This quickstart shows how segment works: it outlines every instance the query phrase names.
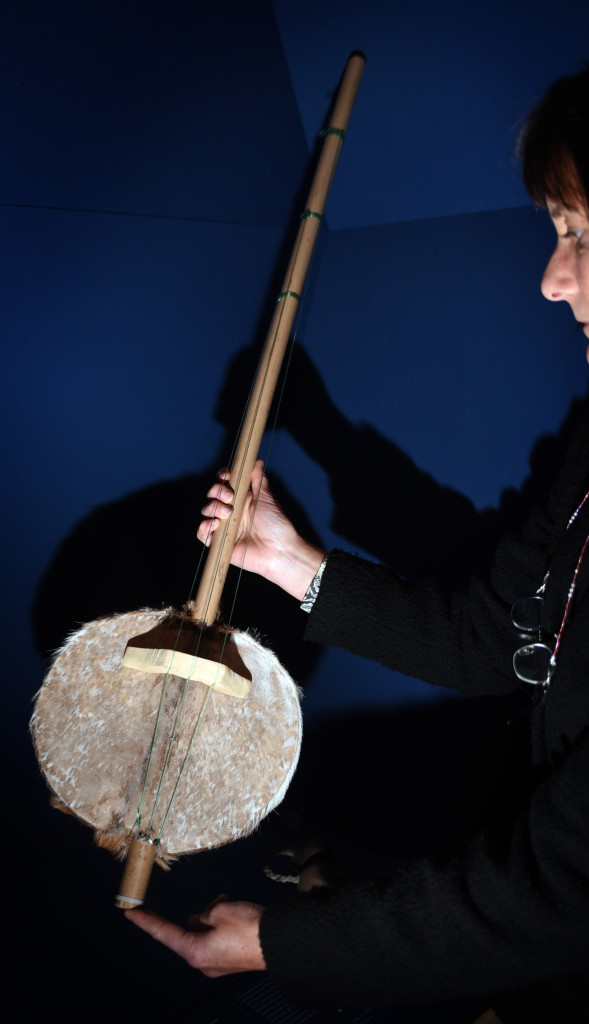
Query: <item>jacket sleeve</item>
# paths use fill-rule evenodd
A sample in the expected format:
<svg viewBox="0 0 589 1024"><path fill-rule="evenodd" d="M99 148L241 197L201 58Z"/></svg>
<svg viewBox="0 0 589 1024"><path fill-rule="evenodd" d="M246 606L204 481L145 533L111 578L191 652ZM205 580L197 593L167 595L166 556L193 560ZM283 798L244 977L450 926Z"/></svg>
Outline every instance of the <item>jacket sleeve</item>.
<svg viewBox="0 0 589 1024"><path fill-rule="evenodd" d="M509 832L488 829L443 864L425 858L403 867L386 880L365 880L334 891L317 890L268 907L261 918L261 942L268 968L287 995L298 1005L329 1008L423 1001L503 991L533 984L547 978L585 970L589 935L589 860L587 856L587 823L589 819L589 730L583 732L561 763L539 781L526 808Z"/></svg>
<svg viewBox="0 0 589 1024"><path fill-rule="evenodd" d="M332 551L329 556L316 602L311 612L305 636L307 640L341 647L393 669L433 684L458 690L469 695L510 693L518 685L511 664L518 636L511 624L510 609L514 599L510 594L497 593L483 580L473 580L465 590L452 590L433 580L405 581L392 570L341 551Z"/></svg>
<svg viewBox="0 0 589 1024"><path fill-rule="evenodd" d="M511 606L517 599L533 595L541 584L555 547L586 488L586 454L589 441L589 411L585 402L571 416L563 437L567 445L547 491L539 489L536 504L532 504L524 522L498 542L491 567L479 575L472 575L459 586L449 586L439 574L416 579L405 578L392 569L336 550L330 554L317 599L306 630L306 638L324 644L334 644L406 674L471 695L508 693L517 686L512 665L513 654L521 642L511 623ZM396 531L394 516L388 529ZM430 513L435 520L435 506Z"/></svg>
<svg viewBox="0 0 589 1024"><path fill-rule="evenodd" d="M566 529L566 524L577 499L577 490L557 481L546 503L533 509L523 528L517 534L505 536L498 545L490 572L470 578L462 587L452 587L437 578L406 580L392 569L338 550L330 553L306 632L306 639L339 646L413 677L472 696L508 693L519 687L512 665L513 653L522 642L511 622L511 607L517 599L534 595L544 579L556 543Z"/></svg>

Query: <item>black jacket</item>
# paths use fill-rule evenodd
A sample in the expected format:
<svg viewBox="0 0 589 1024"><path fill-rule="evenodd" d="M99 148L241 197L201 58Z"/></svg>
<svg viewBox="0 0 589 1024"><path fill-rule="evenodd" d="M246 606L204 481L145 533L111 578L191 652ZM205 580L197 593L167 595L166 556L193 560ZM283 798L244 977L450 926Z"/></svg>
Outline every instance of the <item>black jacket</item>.
<svg viewBox="0 0 589 1024"><path fill-rule="evenodd" d="M444 863L422 858L385 879L368 879L331 891L318 891L267 907L262 917L261 942L269 970L293 1001L318 1007L373 1006L513 991L570 975L583 976L589 967L589 549L582 564L549 691L528 687L530 758L518 814L499 816ZM489 574L472 578L459 590L433 580L406 581L390 569L339 551L330 554L306 637L320 643L338 645L414 677L470 695L505 694L522 687L513 672L512 655L522 642L511 622L511 604L536 592L548 570L543 628L554 635L559 629L578 558L589 532L589 499L567 530L567 523L589 488L589 411L582 403L566 451L547 495L532 511L522 529L501 539Z"/></svg>

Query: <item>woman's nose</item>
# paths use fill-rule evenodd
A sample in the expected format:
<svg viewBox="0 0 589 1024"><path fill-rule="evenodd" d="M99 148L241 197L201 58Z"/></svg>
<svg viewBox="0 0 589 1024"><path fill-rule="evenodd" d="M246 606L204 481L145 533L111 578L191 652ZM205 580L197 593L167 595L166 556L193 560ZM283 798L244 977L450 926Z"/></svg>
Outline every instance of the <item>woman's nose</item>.
<svg viewBox="0 0 589 1024"><path fill-rule="evenodd" d="M577 285L574 269L574 263L572 255L557 246L545 269L541 284L541 291L545 298L551 301L569 300L576 293Z"/></svg>

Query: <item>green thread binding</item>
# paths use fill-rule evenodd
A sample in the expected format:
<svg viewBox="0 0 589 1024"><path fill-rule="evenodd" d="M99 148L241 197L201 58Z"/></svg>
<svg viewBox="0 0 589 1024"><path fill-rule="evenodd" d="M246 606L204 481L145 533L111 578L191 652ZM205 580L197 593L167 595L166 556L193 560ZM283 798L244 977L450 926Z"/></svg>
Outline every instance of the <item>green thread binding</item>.
<svg viewBox="0 0 589 1024"><path fill-rule="evenodd" d="M332 127L328 128L319 132L320 137L324 137L331 134L336 136L343 142L345 139L345 130Z"/></svg>
<svg viewBox="0 0 589 1024"><path fill-rule="evenodd" d="M301 215L300 220L308 219L313 217L321 221L322 219L322 214L308 209Z"/></svg>

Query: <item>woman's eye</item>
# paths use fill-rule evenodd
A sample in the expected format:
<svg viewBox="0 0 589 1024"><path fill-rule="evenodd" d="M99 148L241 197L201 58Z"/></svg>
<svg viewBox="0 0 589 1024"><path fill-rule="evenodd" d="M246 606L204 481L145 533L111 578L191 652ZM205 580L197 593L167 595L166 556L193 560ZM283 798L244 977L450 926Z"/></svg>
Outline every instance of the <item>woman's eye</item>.
<svg viewBox="0 0 589 1024"><path fill-rule="evenodd" d="M589 230L582 228L584 229L569 229L566 234L566 237L575 237L583 246L589 242Z"/></svg>

